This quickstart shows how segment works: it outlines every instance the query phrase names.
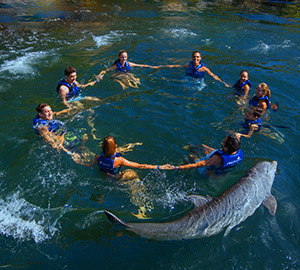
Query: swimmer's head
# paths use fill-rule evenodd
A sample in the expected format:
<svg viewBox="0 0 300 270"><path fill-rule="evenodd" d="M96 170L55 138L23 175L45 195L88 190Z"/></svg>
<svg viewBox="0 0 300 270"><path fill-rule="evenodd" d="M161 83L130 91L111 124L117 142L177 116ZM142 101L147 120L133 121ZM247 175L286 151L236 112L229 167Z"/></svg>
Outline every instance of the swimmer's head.
<svg viewBox="0 0 300 270"><path fill-rule="evenodd" d="M42 103L40 104L36 107L36 111L38 112L40 118L44 120L48 120L49 121L53 119L53 112L50 106L46 103Z"/></svg>
<svg viewBox="0 0 300 270"><path fill-rule="evenodd" d="M67 81L68 82L71 84L75 83L73 82L76 81L77 77L76 69L74 67L70 66L69 66L65 69L64 73Z"/></svg>
<svg viewBox="0 0 300 270"><path fill-rule="evenodd" d="M201 55L199 51L197 50L193 52L192 55L192 60L195 62L200 62L201 60Z"/></svg>
<svg viewBox="0 0 300 270"><path fill-rule="evenodd" d="M257 87L255 91L256 95L257 96L259 97L267 95L270 98L271 95L270 90L267 84L265 83L260 83Z"/></svg>
<svg viewBox="0 0 300 270"><path fill-rule="evenodd" d="M239 76L240 81L243 82L247 81L249 78L249 74L247 70L242 70Z"/></svg>
<svg viewBox="0 0 300 270"><path fill-rule="evenodd" d="M254 120L258 119L262 115L264 111L263 108L256 106L251 106L249 110L247 111L246 115L246 119L249 120Z"/></svg>
<svg viewBox="0 0 300 270"><path fill-rule="evenodd" d="M127 61L128 57L128 55L126 51L125 50L121 50L118 55L118 58L121 63L125 63L123 62Z"/></svg>
<svg viewBox="0 0 300 270"><path fill-rule="evenodd" d="M230 155L231 154L239 150L240 148L240 141L236 134L232 134L225 138L222 143L222 150L228 154Z"/></svg>
<svg viewBox="0 0 300 270"><path fill-rule="evenodd" d="M114 137L109 135L104 138L102 144L102 151L105 157L110 157L114 155L117 147L117 145Z"/></svg>

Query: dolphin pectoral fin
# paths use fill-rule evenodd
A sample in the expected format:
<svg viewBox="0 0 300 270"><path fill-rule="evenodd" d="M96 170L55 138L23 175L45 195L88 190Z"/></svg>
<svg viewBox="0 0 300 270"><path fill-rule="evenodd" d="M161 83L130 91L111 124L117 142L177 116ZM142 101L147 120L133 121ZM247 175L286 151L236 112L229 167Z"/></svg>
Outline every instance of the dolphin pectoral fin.
<svg viewBox="0 0 300 270"><path fill-rule="evenodd" d="M263 202L263 204L269 211L271 215L275 215L276 210L277 208L277 204L276 200L273 195L270 194Z"/></svg>
<svg viewBox="0 0 300 270"><path fill-rule="evenodd" d="M232 229L232 227L228 226L224 234L224 237L227 237L231 231Z"/></svg>
<svg viewBox="0 0 300 270"><path fill-rule="evenodd" d="M191 196L187 196L187 200L188 200L195 204L196 207L200 207L202 206L213 199L212 197L208 197L197 195L189 195Z"/></svg>
<svg viewBox="0 0 300 270"><path fill-rule="evenodd" d="M123 226L128 227L128 225L114 215L108 211L105 210L104 212L107 217L111 223L113 223L118 224Z"/></svg>

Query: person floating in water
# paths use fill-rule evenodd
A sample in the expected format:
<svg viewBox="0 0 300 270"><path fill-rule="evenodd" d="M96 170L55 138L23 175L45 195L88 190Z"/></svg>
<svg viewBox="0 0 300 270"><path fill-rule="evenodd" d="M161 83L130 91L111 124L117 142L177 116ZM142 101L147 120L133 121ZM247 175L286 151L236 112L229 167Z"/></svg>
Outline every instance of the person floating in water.
<svg viewBox="0 0 300 270"><path fill-rule="evenodd" d="M244 99L246 98L248 94L251 87L251 83L249 79L249 74L247 70L242 70L239 76L239 80L234 84L234 88L235 88L236 92L235 94L240 97Z"/></svg>
<svg viewBox="0 0 300 270"><path fill-rule="evenodd" d="M66 125L61 121L53 118L63 113L67 113L70 109L66 109L59 112L53 112L50 106L46 103L41 103L35 108L38 113L33 120L33 128L37 134L41 135L53 148L64 151L68 154L76 156L76 154L71 152L78 146L82 143L82 138L77 136L76 134L70 131L67 131Z"/></svg>
<svg viewBox="0 0 300 270"><path fill-rule="evenodd" d="M260 107L265 111L269 108L270 108L276 111L278 109L276 105L271 103L270 99L271 93L271 92L268 85L265 83L260 83L255 90L255 95L250 99L249 104L251 106L256 106Z"/></svg>
<svg viewBox="0 0 300 270"><path fill-rule="evenodd" d="M118 59L116 60L115 61L111 67L107 69L100 72L98 76L96 76L97 80L102 80L104 75L109 71L110 71L114 69L118 72L117 73L114 77L115 81L119 82L123 89L127 88L129 85L129 87L138 88L139 83L140 85L140 80L129 73L132 67L140 67L155 68L159 68L159 66L153 66L141 64L138 64L131 62L128 61L128 54L125 50L121 50L118 55Z"/></svg>
<svg viewBox="0 0 300 270"><path fill-rule="evenodd" d="M102 146L102 151L100 155L96 155L93 161L89 163L85 163L74 161L77 163L82 165L86 167L92 167L98 165L101 171L111 177L122 180L127 180L137 176L135 172L131 170L126 170L123 172L121 172L121 167L123 166L142 169L167 169L167 165L156 165L140 164L135 162L129 161L122 157L120 153L116 152L117 146L114 136L107 136L103 139Z"/></svg>
<svg viewBox="0 0 300 270"><path fill-rule="evenodd" d="M230 85L229 85L223 81L216 75L210 71L210 69L202 62L201 61L202 58L200 52L198 51L194 51L192 54L192 60L189 64L185 65L163 65L160 67L169 67L174 68L179 67L183 67L187 69L186 71L186 75L192 77L196 79L202 79L206 73L211 76L211 77L217 81L222 82L226 87L230 87Z"/></svg>
<svg viewBox="0 0 300 270"><path fill-rule="evenodd" d="M99 101L99 99L95 97L84 97L80 96L81 88L85 88L88 86L93 86L97 81L95 80L84 85L80 84L76 81L77 77L76 69L72 66L68 66L65 70L64 73L65 75L65 79L62 79L58 84L56 88L57 91L64 104L68 107L70 107L69 101L70 102L75 102L77 101L86 99L89 100ZM77 103L79 106L78 101Z"/></svg>
<svg viewBox="0 0 300 270"><path fill-rule="evenodd" d="M223 139L222 143L222 147L220 150L216 150L203 144L202 143L201 147L206 155L204 158L197 159L195 156L191 156L195 162L189 164L177 166L168 165L168 169L177 170L184 170L188 169L205 167L218 173L222 173L225 170L230 168L234 166L243 160L243 153L240 147L240 137L235 134L232 134ZM193 150L193 147L186 148L191 151Z"/></svg>
<svg viewBox="0 0 300 270"><path fill-rule="evenodd" d="M264 111L261 107L255 106L251 106L249 110L247 111L245 120L243 124L244 127L246 132L248 132L248 134L237 133L237 136L241 137L242 136L248 138L250 138L252 135L254 131L258 131L261 129L262 123L261 119L259 118L263 115Z"/></svg>
<svg viewBox="0 0 300 270"><path fill-rule="evenodd" d="M153 207L151 202L145 196L146 192L143 184L140 180L136 172L130 169L124 170L126 171L121 171L121 167L124 166L133 168L146 169L167 169L167 165L156 165L140 164L135 162L129 161L121 156L121 152L125 152L130 150L129 149L136 144L134 144L124 147L118 148L114 136L107 136L103 139L102 146L102 151L100 155L96 155L93 161L89 163L84 163L77 160L73 159L77 164L80 164L86 167L92 167L98 164L100 171L113 178L120 181L120 184L124 184L130 188L131 202L135 205L139 207L138 214L134 215L139 218L146 218L146 211L150 211Z"/></svg>

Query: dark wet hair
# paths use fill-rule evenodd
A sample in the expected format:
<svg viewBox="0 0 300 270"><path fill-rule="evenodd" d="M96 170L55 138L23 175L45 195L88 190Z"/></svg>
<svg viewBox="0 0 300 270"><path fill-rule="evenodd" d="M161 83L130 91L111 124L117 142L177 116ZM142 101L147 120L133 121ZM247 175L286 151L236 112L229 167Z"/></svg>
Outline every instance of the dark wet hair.
<svg viewBox="0 0 300 270"><path fill-rule="evenodd" d="M66 67L66 68L64 72L65 76L69 76L71 73L76 72L76 69L74 67L70 66Z"/></svg>
<svg viewBox="0 0 300 270"><path fill-rule="evenodd" d="M244 72L248 74L249 77L249 73L248 70L242 70L239 75L240 76L243 72L244 74Z"/></svg>
<svg viewBox="0 0 300 270"><path fill-rule="evenodd" d="M108 135L103 139L102 146L102 151L105 157L110 157L114 154L116 147L116 142L114 137L110 135Z"/></svg>
<svg viewBox="0 0 300 270"><path fill-rule="evenodd" d="M42 111L46 106L50 106L46 103L43 103L39 104L36 108L36 110L38 113L42 112Z"/></svg>
<svg viewBox="0 0 300 270"><path fill-rule="evenodd" d="M126 53L128 52L124 50L120 50L118 54L118 57L120 57L120 56L122 53ZM119 61L120 63L120 59L118 58L118 59L114 61L113 65L116 65Z"/></svg>
<svg viewBox="0 0 300 270"><path fill-rule="evenodd" d="M256 106L251 106L251 107L253 110L253 116L256 117L261 117L261 115L262 115L264 111L263 108Z"/></svg>
<svg viewBox="0 0 300 270"><path fill-rule="evenodd" d="M231 154L235 152L240 149L240 141L236 135L234 134L230 135L226 138L225 144L224 142L224 147L227 147L228 150L227 151L228 154Z"/></svg>
<svg viewBox="0 0 300 270"><path fill-rule="evenodd" d="M200 51L196 50L192 53L192 57L195 53L199 53L200 55L201 57L201 55Z"/></svg>

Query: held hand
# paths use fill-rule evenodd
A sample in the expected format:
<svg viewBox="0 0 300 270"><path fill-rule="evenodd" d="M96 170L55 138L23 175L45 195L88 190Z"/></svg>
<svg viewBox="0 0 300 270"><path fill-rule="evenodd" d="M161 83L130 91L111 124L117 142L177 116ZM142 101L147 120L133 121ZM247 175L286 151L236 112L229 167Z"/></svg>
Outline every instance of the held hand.
<svg viewBox="0 0 300 270"><path fill-rule="evenodd" d="M97 83L98 82L100 82L103 78L104 74L101 74L100 72L100 74L96 76Z"/></svg>
<svg viewBox="0 0 300 270"><path fill-rule="evenodd" d="M74 162L78 164L79 164L81 163L80 159L81 161L81 156L77 153L72 153L71 156Z"/></svg>
<svg viewBox="0 0 300 270"><path fill-rule="evenodd" d="M228 88L232 86L228 85L230 84L224 83L227 88L228 86Z"/></svg>
<svg viewBox="0 0 300 270"><path fill-rule="evenodd" d="M240 140L240 139L242 136L242 134L240 133L235 133L236 137Z"/></svg>
<svg viewBox="0 0 300 270"><path fill-rule="evenodd" d="M165 170L174 170L175 168L175 167L169 164L164 164L166 165L162 165L161 164L160 169Z"/></svg>

